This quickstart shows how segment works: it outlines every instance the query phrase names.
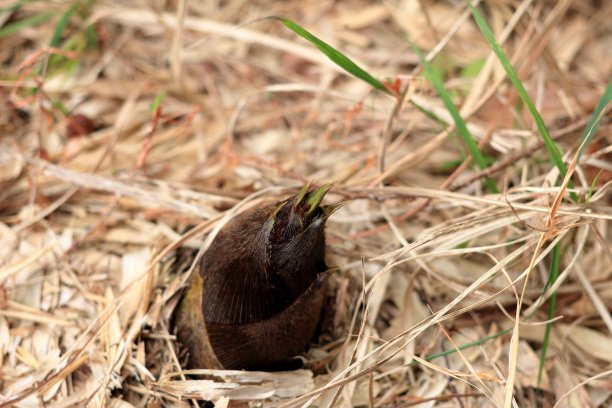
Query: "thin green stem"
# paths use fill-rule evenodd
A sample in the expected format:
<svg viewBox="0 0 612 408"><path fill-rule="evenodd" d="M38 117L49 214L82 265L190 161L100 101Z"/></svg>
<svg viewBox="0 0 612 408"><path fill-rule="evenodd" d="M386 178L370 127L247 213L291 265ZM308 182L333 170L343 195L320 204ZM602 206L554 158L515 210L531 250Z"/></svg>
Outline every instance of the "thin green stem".
<svg viewBox="0 0 612 408"><path fill-rule="evenodd" d="M545 361L550 340L550 336L552 328L552 320L555 314L556 298L556 292L553 292L549 298L548 313L548 319L549 321L546 325L540 357L538 372L538 386L540 385L542 378ZM560 243L558 243L553 247L551 264L548 281L546 285L548 287L552 286L558 278L560 261Z"/></svg>

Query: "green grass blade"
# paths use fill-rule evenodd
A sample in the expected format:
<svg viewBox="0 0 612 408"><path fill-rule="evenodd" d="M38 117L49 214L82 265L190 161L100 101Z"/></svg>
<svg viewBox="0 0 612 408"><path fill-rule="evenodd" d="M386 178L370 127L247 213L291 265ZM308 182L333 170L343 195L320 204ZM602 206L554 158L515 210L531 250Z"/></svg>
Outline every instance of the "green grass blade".
<svg viewBox="0 0 612 408"><path fill-rule="evenodd" d="M87 41L87 48L90 49L98 49L99 47L99 43L97 34L94 25L90 25L86 27L85 33Z"/></svg>
<svg viewBox="0 0 612 408"><path fill-rule="evenodd" d="M585 204L589 204L591 198L595 190L598 181L605 169L601 169L593 179L589 187L589 188L585 197Z"/></svg>
<svg viewBox="0 0 612 408"><path fill-rule="evenodd" d="M432 111L426 108L413 100L410 101L415 108L421 112L426 116L435 122L439 124L445 128L447 128L449 125L445 120L437 115Z"/></svg>
<svg viewBox="0 0 612 408"><path fill-rule="evenodd" d="M87 25L85 29L85 34L86 44L85 49L94 50L99 48L99 42L97 32L94 25ZM78 9L79 15L85 22L89 18L92 13L93 5L93 0L86 0L85 2L81 2Z"/></svg>
<svg viewBox="0 0 612 408"><path fill-rule="evenodd" d="M540 385L550 339L550 335L552 328L552 322L549 321L546 326L540 356L537 385ZM553 285L557 279L559 273L560 255L560 245L558 242L554 247L552 253L552 257L550 271L548 281L546 285L548 287ZM556 292L553 292L549 298L548 313L548 320L552 320L554 318L556 302Z"/></svg>
<svg viewBox="0 0 612 408"><path fill-rule="evenodd" d="M72 15L77 9L76 4L72 4L66 12L62 16L55 28L52 38L49 43L49 46L55 48L59 47L61 40L63 32L68 24Z"/></svg>
<svg viewBox="0 0 612 408"><path fill-rule="evenodd" d="M0 30L0 38L6 37L11 35L25 28L37 25L46 21L53 17L56 13L47 11L49 12L42 12L23 19L16 21L5 26Z"/></svg>
<svg viewBox="0 0 612 408"><path fill-rule="evenodd" d="M269 17L272 19L277 20L301 37L308 41L315 46L333 62L352 75L364 81L369 84L374 88L385 93L392 94L383 83L361 68L345 55L309 32L305 29L292 21L281 17Z"/></svg>
<svg viewBox="0 0 612 408"><path fill-rule="evenodd" d="M167 93L163 92L159 94L155 96L155 97L149 108L152 113L156 111L161 105Z"/></svg>
<svg viewBox="0 0 612 408"><path fill-rule="evenodd" d="M608 106L612 100L612 80L607 85L606 89L603 94L596 107L586 127L582 136L582 141L587 140L584 144L579 154L579 158L581 157L588 144L592 138L596 133L600 123L601 118L604 116L603 112Z"/></svg>
<svg viewBox="0 0 612 408"><path fill-rule="evenodd" d="M426 77L433 85L452 117L459 134L468 148L477 165L482 169L486 168L487 164L483 155L480 151L476 142L467 128L466 124L445 88L440 77L436 74L431 65L426 59L418 47L406 36L407 40L414 51L418 56L425 70L424 73ZM488 190L492 193L497 193L499 192L493 180L487 177L485 184Z"/></svg>
<svg viewBox="0 0 612 408"><path fill-rule="evenodd" d="M535 122L541 137L548 151L550 157L555 166L559 169L562 177L566 177L567 169L563 161L561 152L552 139L546 127L542 118L525 89L512 65L497 41L488 25L478 10L472 4L470 0L466 0L476 23L484 36L489 45L501 63L508 76L523 102L528 109ZM578 198L575 193L571 193L572 199L578 202ZM570 181L570 187L574 186Z"/></svg>
<svg viewBox="0 0 612 408"><path fill-rule="evenodd" d="M476 346L483 344L488 341L502 336L511 332L513 328L510 328L494 334L475 341L458 346L457 349L452 349L446 350L442 352L430 355L423 357L424 360L429 361L445 356L450 355L454 353L458 350L464 350ZM414 360L409 366L414 366L420 363Z"/></svg>

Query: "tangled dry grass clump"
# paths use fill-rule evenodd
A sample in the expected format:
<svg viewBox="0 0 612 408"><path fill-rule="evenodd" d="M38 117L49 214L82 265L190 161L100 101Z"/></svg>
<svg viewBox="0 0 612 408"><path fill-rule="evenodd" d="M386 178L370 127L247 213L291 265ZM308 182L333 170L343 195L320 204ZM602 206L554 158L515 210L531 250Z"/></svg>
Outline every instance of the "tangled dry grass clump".
<svg viewBox="0 0 612 408"><path fill-rule="evenodd" d="M548 146L464 1L310 2L57 0L1 2L0 10L0 406L26 407L103 406L123 407L198 406L197 400L213 400L216 406L523 407L605 407L612 404L612 194L612 126L605 98L612 69L612 2L535 0L487 2L479 6L561 152L567 176L549 161ZM192 265L176 254L210 244L206 237L245 208L293 194L310 181L336 183L327 200L347 203L330 218L327 228L327 264L339 266L330 279L335 294L331 327L303 357L304 369L284 372L201 370L184 375L171 317ZM395 91L395 98L351 76L277 21L260 19L273 15L287 17L343 52ZM450 114L406 37L424 51L485 159L484 169L474 165ZM581 137L595 118L601 123L586 145Z"/></svg>

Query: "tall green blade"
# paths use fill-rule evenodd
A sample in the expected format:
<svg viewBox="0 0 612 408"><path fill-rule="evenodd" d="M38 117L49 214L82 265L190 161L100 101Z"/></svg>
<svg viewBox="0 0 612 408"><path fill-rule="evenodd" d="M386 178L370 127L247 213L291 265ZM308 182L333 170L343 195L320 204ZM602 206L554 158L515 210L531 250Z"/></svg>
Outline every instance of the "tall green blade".
<svg viewBox="0 0 612 408"><path fill-rule="evenodd" d="M425 69L425 77L432 83L443 102L446 108L452 117L459 134L468 148L477 165L482 169L487 168L487 163L475 140L469 131L466 124L452 100L441 79L432 67L418 47L407 37L406 37L410 45L419 58L421 63ZM486 178L485 184L491 193L498 193L499 191L491 178Z"/></svg>
<svg viewBox="0 0 612 408"><path fill-rule="evenodd" d="M37 25L43 22L48 20L55 15L55 12L42 12L31 16L14 22L6 25L0 29L0 38L6 37L11 35L25 28Z"/></svg>
<svg viewBox="0 0 612 408"><path fill-rule="evenodd" d="M541 116L525 89L512 65L497 41L488 25L478 10L472 4L470 0L466 0L468 5L477 24L491 48L498 58L512 83L519 95L522 101L528 109L536 125L552 161L559 170L563 178L567 172L567 168L562 159L562 155L560 150L553 141ZM572 199L577 202L578 198L575 193L571 193ZM569 187L573 187L571 181Z"/></svg>
<svg viewBox="0 0 612 408"><path fill-rule="evenodd" d="M592 138L596 133L600 123L600 119L604 116L604 111L608 106L612 100L612 80L607 85L607 86L594 111L583 133L582 138L582 142L587 141L583 145L581 151L580 149L579 157L583 154L585 149Z"/></svg>
<svg viewBox="0 0 612 408"><path fill-rule="evenodd" d="M352 75L364 81L369 84L374 88L378 90L389 94L391 93L383 83L364 70L345 55L309 32L305 29L292 21L281 17L271 17L271 18L279 21L288 28L315 46L332 61L339 66Z"/></svg>

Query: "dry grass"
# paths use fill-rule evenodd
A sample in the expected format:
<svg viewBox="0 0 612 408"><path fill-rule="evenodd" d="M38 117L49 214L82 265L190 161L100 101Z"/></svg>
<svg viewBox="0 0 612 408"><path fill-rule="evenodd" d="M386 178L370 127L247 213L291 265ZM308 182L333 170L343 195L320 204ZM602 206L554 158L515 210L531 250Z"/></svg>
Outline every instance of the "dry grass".
<svg viewBox="0 0 612 408"><path fill-rule="evenodd" d="M612 198L612 125L606 116L592 144L574 168L575 192L585 198L598 177L588 203L574 204L547 156L534 126L462 2L439 1L365 2L130 1L96 0L88 15L81 7L71 17L57 50L47 46L70 1L26 2L17 12L0 14L0 27L47 10L60 14L0 39L0 390L0 406L38 407L89 406L197 406L191 398L213 399L219 408L241 401L267 406L502 407L510 390L519 407L606 407L612 405ZM336 293L333 329L305 356L307 369L276 373L200 371L202 381L188 380L181 374L170 319L190 265L178 265L178 247L200 248L222 224L247 206L293 193L308 180L337 183L327 201L347 201L328 224L328 263L340 266L333 278ZM485 14L553 135L565 152L568 167L579 145L581 134L612 73L612 3L592 1L489 1ZM413 100L451 123L443 104L419 73L418 60L402 36L404 30L423 49L440 51L434 62L484 152L498 161L483 172L466 161L459 138L413 107ZM354 58L378 78L400 78L409 96L401 104L348 76L312 47L275 22L253 21L274 14L292 19ZM542 380L538 386L539 357L547 321L547 303L555 291L556 309ZM553 288L546 287L554 243L560 242L560 275ZM94 24L100 47L85 50L86 24ZM424 357L476 341L476 345L428 362ZM481 181L491 174L502 194L486 194ZM513 327L518 313L520 331L482 340ZM159 111L149 109L158 95L164 95Z"/></svg>

